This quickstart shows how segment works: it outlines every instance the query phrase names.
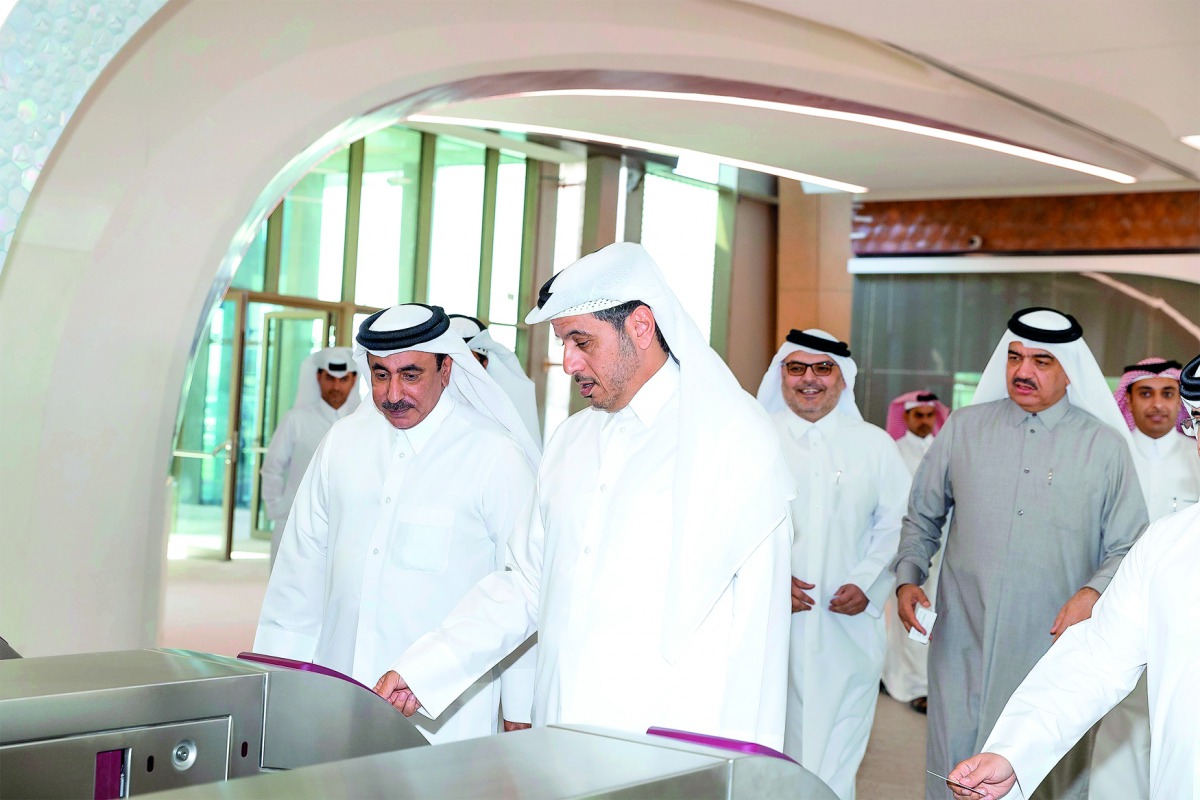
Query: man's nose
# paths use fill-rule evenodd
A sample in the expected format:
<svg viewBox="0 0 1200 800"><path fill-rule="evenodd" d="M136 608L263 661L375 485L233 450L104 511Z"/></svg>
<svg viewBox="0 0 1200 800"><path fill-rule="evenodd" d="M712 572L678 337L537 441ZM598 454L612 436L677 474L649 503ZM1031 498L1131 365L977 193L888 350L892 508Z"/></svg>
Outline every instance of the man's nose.
<svg viewBox="0 0 1200 800"><path fill-rule="evenodd" d="M568 344L564 346L563 365L564 372L568 374L573 374L578 371L581 371L583 363L580 357L577 349L572 345Z"/></svg>
<svg viewBox="0 0 1200 800"><path fill-rule="evenodd" d="M396 403L403 399L403 387L399 376L393 376L389 381L387 388L386 396L387 402Z"/></svg>

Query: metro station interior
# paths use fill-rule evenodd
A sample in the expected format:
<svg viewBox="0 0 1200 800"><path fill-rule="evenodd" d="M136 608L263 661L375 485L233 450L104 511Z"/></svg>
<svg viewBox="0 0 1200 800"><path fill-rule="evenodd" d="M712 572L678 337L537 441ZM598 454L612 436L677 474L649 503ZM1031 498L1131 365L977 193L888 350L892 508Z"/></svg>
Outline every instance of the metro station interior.
<svg viewBox="0 0 1200 800"><path fill-rule="evenodd" d="M641 242L743 387L752 394L779 340L791 328L823 328L851 344L859 369L856 398L866 420L883 426L890 398L920 385L956 408L969 403L998 331L1016 308L1048 305L1074 313L1112 386L1125 366L1152 352L1186 361L1200 351L1200 6L1186 0L914 3L801 0L356 0L15 0L0 28L0 368L1 372L0 634L27 659L163 647L171 562L265 562L271 532L258 481L264 452L293 395L300 362L317 347L348 345L363 318L394 303L425 302L479 318L517 354L535 385L544 438L581 407L552 330L523 323L544 281L580 257L615 241Z"/></svg>

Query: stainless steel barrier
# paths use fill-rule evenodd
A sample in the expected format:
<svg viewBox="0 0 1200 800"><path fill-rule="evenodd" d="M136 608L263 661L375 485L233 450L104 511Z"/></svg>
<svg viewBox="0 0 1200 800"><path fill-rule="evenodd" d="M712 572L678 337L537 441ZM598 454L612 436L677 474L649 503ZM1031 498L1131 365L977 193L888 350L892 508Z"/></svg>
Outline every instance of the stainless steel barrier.
<svg viewBox="0 0 1200 800"><path fill-rule="evenodd" d="M788 800L837 800L826 784L793 762L768 756L719 749L656 736L629 734L582 726L550 726L419 749L387 753L207 786L186 788L155 795L156 800L197 800L204 798L303 800L307 798L422 798L556 800L561 798L684 799L719 798L730 800L781 798Z"/></svg>
<svg viewBox="0 0 1200 800"><path fill-rule="evenodd" d="M837 800L827 786L792 761L761 754L766 749L741 743L738 750L718 749L688 739L708 739L685 734L683 740L576 726L551 726L430 747L412 724L367 688L309 665L304 671L187 651L150 650L0 661L0 798L89 798L100 800L157 792L163 798L318 798L343 797L448 798L689 798Z"/></svg>
<svg viewBox="0 0 1200 800"><path fill-rule="evenodd" d="M147 650L0 661L0 798L72 797L102 800L254 775L262 771L293 768L427 744L420 732L368 688L333 677L188 651Z"/></svg>

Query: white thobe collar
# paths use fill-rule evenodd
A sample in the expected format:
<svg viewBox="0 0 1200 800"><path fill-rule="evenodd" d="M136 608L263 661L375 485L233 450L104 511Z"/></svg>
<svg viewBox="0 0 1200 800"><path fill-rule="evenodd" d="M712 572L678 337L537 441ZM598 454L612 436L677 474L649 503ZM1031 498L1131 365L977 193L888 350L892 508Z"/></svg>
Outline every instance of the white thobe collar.
<svg viewBox="0 0 1200 800"><path fill-rule="evenodd" d="M615 423L617 419L626 420L637 419L644 427L649 428L669 402L678 395L680 383L680 373L678 364L669 356L659 370L640 387L626 407L615 413L611 414L609 419L605 421L605 427Z"/></svg>
<svg viewBox="0 0 1200 800"><path fill-rule="evenodd" d="M919 437L910 430L906 430L904 436L905 439L910 441L916 445L922 452L927 452L933 442L934 437L932 434L925 437Z"/></svg>
<svg viewBox="0 0 1200 800"><path fill-rule="evenodd" d="M835 407L832 411L815 422L811 422L796 414L789 409L788 429L797 440L801 439L811 431L815 430L826 438L831 438L835 436L840 426L842 414L839 408Z"/></svg>
<svg viewBox="0 0 1200 800"><path fill-rule="evenodd" d="M1174 428L1163 436L1156 439L1147 435L1135 426L1131 431L1134 445L1137 452L1148 460L1155 461L1160 460L1168 456L1173 449L1174 439L1172 435Z"/></svg>
<svg viewBox="0 0 1200 800"><path fill-rule="evenodd" d="M323 398L319 398L316 407L319 413L323 418L336 421L352 412L351 405L348 398L340 408L335 409L327 402Z"/></svg>
<svg viewBox="0 0 1200 800"><path fill-rule="evenodd" d="M443 392L438 402L426 417L413 427L404 430L394 429L393 443L405 437L409 445L418 454L438 430L456 405L455 401L447 392Z"/></svg>

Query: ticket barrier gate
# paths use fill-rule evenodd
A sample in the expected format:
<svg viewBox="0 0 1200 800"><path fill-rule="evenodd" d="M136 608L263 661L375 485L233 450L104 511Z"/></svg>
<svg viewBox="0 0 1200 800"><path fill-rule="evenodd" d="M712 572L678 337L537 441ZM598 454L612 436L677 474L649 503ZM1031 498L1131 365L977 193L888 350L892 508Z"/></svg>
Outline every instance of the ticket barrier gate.
<svg viewBox="0 0 1200 800"><path fill-rule="evenodd" d="M329 798L395 798L399 800L450 798L456 800L606 798L613 800L697 800L708 798L727 800L838 800L824 783L792 761L745 751L720 749L688 741L581 726L553 725L452 743L381 754L206 786L189 787L154 795L155 800L198 800L217 797L232 800L315 800Z"/></svg>
<svg viewBox="0 0 1200 800"><path fill-rule="evenodd" d="M444 798L688 798L837 800L828 787L793 761L757 745L669 731L651 737L583 726L550 726L430 747L412 724L369 689L327 669L267 657L262 663L178 650L149 650L0 661L0 798L117 798L152 793L161 800L193 798L319 798L342 797Z"/></svg>
<svg viewBox="0 0 1200 800"><path fill-rule="evenodd" d="M142 650L0 661L0 798L88 798L104 800L294 768L428 744L410 722L367 688L334 675L181 650Z"/></svg>

